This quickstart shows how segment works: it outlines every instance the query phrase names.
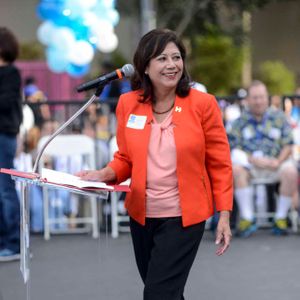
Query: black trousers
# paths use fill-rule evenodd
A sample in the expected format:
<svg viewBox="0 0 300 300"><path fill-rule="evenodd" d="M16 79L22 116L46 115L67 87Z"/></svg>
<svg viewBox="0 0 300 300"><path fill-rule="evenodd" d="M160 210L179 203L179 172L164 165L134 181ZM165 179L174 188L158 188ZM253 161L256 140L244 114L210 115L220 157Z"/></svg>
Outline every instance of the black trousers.
<svg viewBox="0 0 300 300"><path fill-rule="evenodd" d="M147 218L145 226L141 225L131 218L130 221L130 226L137 266L141 277L144 283L144 300L183 300L184 288L192 265L205 229L205 221L198 224L187 227L183 227L181 217L174 217L170 218Z"/></svg>

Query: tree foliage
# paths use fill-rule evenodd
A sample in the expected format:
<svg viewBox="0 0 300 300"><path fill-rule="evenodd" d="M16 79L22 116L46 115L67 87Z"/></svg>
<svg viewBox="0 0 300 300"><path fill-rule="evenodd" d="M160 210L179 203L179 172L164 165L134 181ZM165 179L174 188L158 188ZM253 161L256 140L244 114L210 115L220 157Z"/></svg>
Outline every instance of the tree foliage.
<svg viewBox="0 0 300 300"><path fill-rule="evenodd" d="M241 86L241 73L243 57L242 49L250 49L247 41L249 32L243 27L243 12L247 11L252 12L265 6L271 3L280 2L297 1L295 0L187 0L165 0L163 1L155 0L156 19L158 28L168 28L175 31L191 45L191 64L190 68L193 79L205 84L210 92L218 94L226 94L230 93ZM117 2L122 15L122 10L128 15L133 15L140 14L141 5L139 0L131 0L123 1ZM227 14L227 20L230 25L225 28L222 22L222 17ZM212 34L211 28L218 28L218 34Z"/></svg>
<svg viewBox="0 0 300 300"><path fill-rule="evenodd" d="M156 16L157 28L168 28L177 32L178 34L191 39L196 35L207 33L207 23L217 26L221 30L222 25L220 20L225 10L231 14L231 19L232 27L225 33L230 35L234 38L235 42L242 42L243 38L242 13L244 11L252 12L257 9L261 9L268 4L276 2L282 2L297 1L295 0L200 0L166 0L162 1L158 0L153 0ZM125 15L139 20L141 16L141 0L120 0L116 2L116 8L120 11L121 15Z"/></svg>
<svg viewBox="0 0 300 300"><path fill-rule="evenodd" d="M288 69L284 63L280 61L266 61L260 65L259 71L258 78L265 83L269 90L270 94L275 94L279 95L286 94L291 94L294 92L296 85L296 77L294 73Z"/></svg>
<svg viewBox="0 0 300 300"><path fill-rule="evenodd" d="M197 81L204 84L210 93L221 95L231 94L235 90L240 87L240 81L242 61L242 51L240 47L235 46L232 38L223 34L210 34L199 36L194 40L190 69L193 80Z"/></svg>
<svg viewBox="0 0 300 300"><path fill-rule="evenodd" d="M160 1L156 0L157 20L158 27L166 27L176 31L178 34L191 37L196 34L205 34L207 28L205 24L209 23L220 27L220 17L225 9L232 12L232 17L238 21L235 23L242 27L241 20L243 11L248 11L252 12L256 9L260 9L272 2L287 1L292 1L290 0L222 0L224 1L216 0L180 0L182 1L174 0L168 0ZM233 27L234 32L238 31L238 29Z"/></svg>
<svg viewBox="0 0 300 300"><path fill-rule="evenodd" d="M193 0L183 0L181 1L168 0L164 1L157 1L157 21L158 27L165 28L163 27L169 28L175 31L180 35L189 36L205 32L205 24L207 23L216 24L217 18L216 0L205 0L201 1Z"/></svg>

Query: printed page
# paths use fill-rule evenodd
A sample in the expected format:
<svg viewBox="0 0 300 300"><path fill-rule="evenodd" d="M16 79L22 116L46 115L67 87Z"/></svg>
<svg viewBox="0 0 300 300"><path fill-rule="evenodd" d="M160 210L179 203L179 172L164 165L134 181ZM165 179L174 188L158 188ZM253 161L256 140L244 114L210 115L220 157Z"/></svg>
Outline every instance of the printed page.
<svg viewBox="0 0 300 300"><path fill-rule="evenodd" d="M110 186L103 182L89 181L82 180L78 177L67 173L57 171L45 168L42 168L41 175L41 177L50 183L60 184L65 185L69 185L74 186L80 188L101 188L109 190L113 190L115 189L111 186Z"/></svg>

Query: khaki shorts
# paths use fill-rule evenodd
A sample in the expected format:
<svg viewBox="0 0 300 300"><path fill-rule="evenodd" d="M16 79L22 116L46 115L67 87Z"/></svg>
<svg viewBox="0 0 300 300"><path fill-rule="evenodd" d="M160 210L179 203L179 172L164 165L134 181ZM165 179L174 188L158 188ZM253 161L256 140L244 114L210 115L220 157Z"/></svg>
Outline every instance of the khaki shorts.
<svg viewBox="0 0 300 300"><path fill-rule="evenodd" d="M278 169L274 170L265 169L254 167L253 166L249 169L251 177L254 179L256 179L264 181L275 182L279 182L281 173L285 170L291 168L295 168L296 170L296 162L292 159L288 159L282 163L279 167Z"/></svg>
<svg viewBox="0 0 300 300"><path fill-rule="evenodd" d="M248 158L246 152L243 151L239 149L234 149L231 153L231 157L233 165L239 165L249 170L252 179L259 180L260 180L265 183L266 182L278 182L280 179L280 175L285 169L289 168L293 168L297 170L297 165L295 161L291 158L290 158L286 160L280 165L278 169L274 170L265 169L261 168L255 167L249 163Z"/></svg>

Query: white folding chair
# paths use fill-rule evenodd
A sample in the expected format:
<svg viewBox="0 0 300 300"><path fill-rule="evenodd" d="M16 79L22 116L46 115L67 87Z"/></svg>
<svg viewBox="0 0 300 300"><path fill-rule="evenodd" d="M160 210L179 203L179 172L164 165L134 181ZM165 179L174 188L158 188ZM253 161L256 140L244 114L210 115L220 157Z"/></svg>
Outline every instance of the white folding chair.
<svg viewBox="0 0 300 300"><path fill-rule="evenodd" d="M90 216L85 216L80 218L76 218L71 220L67 218L51 218L49 215L49 192L47 187L43 187L44 217L44 237L47 241L50 237L50 233L80 233L92 230L93 239L99 236L98 223L97 198L92 196L85 197L84 195L83 199L90 201ZM45 157L60 157L67 156L69 157L81 155L84 159L89 169L96 169L95 160L95 143L93 139L85 135L77 134L72 134L70 135L60 135L54 138L45 149L39 163L39 173L45 165ZM70 224L87 224L84 228L51 229L51 225L56 224L63 224L61 223ZM49 137L45 136L38 142L38 151L46 143Z"/></svg>
<svg viewBox="0 0 300 300"><path fill-rule="evenodd" d="M119 232L129 232L129 226L121 226L122 222L128 224L129 220L129 216L127 215L121 215L120 216L118 207L119 205L120 192L112 192L111 195L111 225L112 227L111 234L113 238L117 238L119 236ZM110 159L112 159L114 154L118 149L115 135L110 141L109 145L110 153Z"/></svg>
<svg viewBox="0 0 300 300"><path fill-rule="evenodd" d="M251 180L251 184L253 187L255 191L259 185L264 185L266 189L268 184L269 185L270 185L278 183L272 179L268 178L252 178ZM298 211L293 208L290 209L289 216L288 216L291 222L291 228L294 233L298 233ZM270 211L260 212L256 211L255 215L256 219L264 218L262 219L274 218L275 214L275 212L268 212ZM275 196L275 200L277 203L277 200ZM270 226L273 223L269 223ZM256 197L256 192L254 194Z"/></svg>
<svg viewBox="0 0 300 300"><path fill-rule="evenodd" d="M111 192L111 223L112 225L111 234L113 238L117 238L119 236L119 232L129 232L129 226L126 224L129 224L129 216L127 215L123 215L119 214L119 201L121 193L119 192ZM129 179L128 182L126 180L126 185L130 184Z"/></svg>

